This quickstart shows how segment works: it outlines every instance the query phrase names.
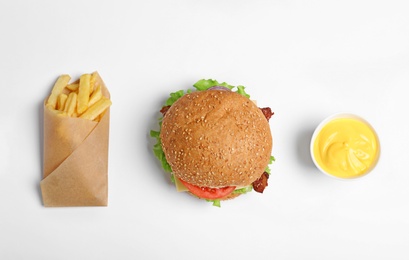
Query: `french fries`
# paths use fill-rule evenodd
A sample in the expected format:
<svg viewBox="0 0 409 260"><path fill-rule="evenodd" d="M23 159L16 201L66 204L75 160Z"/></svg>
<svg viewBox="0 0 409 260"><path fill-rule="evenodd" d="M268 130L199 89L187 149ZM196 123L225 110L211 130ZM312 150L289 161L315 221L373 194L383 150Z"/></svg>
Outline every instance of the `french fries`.
<svg viewBox="0 0 409 260"><path fill-rule="evenodd" d="M75 92L71 92L68 97L67 100L66 105L64 111L65 112L67 116L72 117L74 115L76 107L77 101L77 94Z"/></svg>
<svg viewBox="0 0 409 260"><path fill-rule="evenodd" d="M104 97L99 100L80 116L80 118L82 118L90 120L94 120L101 114L112 104L110 100L107 98Z"/></svg>
<svg viewBox="0 0 409 260"><path fill-rule="evenodd" d="M57 103L57 110L62 111L65 109L66 99L67 101L68 96L66 94L62 93L58 96Z"/></svg>
<svg viewBox="0 0 409 260"><path fill-rule="evenodd" d="M82 75L81 75L79 84L78 93L77 110L79 114L82 114L86 109L87 111L88 106L90 90L91 87L90 84L91 75L89 74L84 74Z"/></svg>
<svg viewBox="0 0 409 260"><path fill-rule="evenodd" d="M112 104L109 98L104 96L100 85L98 84L96 78L97 74L95 71L94 73L81 75L80 79L72 83L68 83L72 78L68 75L61 75L57 80L53 87L51 93L46 102L46 107L52 110L59 115L71 117L77 117L89 120L98 121L104 113Z"/></svg>
<svg viewBox="0 0 409 260"><path fill-rule="evenodd" d="M97 101L101 99L102 95L102 93L101 86L97 86L96 90L91 94L88 105L90 107L97 102Z"/></svg>
<svg viewBox="0 0 409 260"><path fill-rule="evenodd" d="M58 96L63 92L63 90L66 86L70 80L72 78L68 75L61 75L57 80L47 101L47 107L54 109L56 108Z"/></svg>
<svg viewBox="0 0 409 260"><path fill-rule="evenodd" d="M73 91L77 91L79 87L79 84L77 83L70 83L72 84L68 84L66 87L68 90Z"/></svg>

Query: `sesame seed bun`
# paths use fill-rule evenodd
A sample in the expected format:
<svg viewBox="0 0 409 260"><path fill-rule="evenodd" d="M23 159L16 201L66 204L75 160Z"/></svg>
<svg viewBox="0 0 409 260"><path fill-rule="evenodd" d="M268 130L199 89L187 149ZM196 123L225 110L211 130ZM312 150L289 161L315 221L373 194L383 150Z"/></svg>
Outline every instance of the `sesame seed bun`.
<svg viewBox="0 0 409 260"><path fill-rule="evenodd" d="M160 136L163 150L175 176L187 182L197 186L215 188L229 186L235 186L239 187L248 186L261 176L269 162L272 148L272 138L269 125L267 120L261 111L250 99L231 91L209 90L205 91L199 91L184 95L171 106L163 118Z"/></svg>

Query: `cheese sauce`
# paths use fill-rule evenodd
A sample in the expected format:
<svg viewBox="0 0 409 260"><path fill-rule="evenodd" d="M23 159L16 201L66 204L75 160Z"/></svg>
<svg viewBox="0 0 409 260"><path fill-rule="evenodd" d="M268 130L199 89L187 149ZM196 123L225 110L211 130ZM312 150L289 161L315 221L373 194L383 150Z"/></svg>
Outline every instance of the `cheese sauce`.
<svg viewBox="0 0 409 260"><path fill-rule="evenodd" d="M335 118L323 126L314 139L313 148L313 155L317 164L327 173L336 177L343 178L354 178L363 175L373 168L377 161L379 156L379 141L373 129L365 122L356 118Z"/></svg>

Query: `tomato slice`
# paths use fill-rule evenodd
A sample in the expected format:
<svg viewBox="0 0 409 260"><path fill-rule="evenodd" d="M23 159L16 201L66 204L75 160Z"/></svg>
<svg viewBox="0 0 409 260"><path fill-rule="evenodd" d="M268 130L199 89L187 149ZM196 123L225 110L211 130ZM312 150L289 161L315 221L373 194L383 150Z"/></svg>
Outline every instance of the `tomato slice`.
<svg viewBox="0 0 409 260"><path fill-rule="evenodd" d="M228 195L234 191L236 187L234 186L228 186L220 188L201 187L191 184L180 179L179 179L186 188L193 194L200 198L207 199L217 199L222 198Z"/></svg>

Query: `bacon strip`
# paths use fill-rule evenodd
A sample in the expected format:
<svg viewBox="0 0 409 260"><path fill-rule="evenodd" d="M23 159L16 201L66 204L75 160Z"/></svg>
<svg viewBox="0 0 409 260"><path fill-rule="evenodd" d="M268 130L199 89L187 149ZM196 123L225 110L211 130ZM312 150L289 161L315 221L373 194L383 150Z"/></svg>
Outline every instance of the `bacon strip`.
<svg viewBox="0 0 409 260"><path fill-rule="evenodd" d="M164 117L167 111L168 111L171 106L169 105L167 106L163 106L161 110L159 111L161 112Z"/></svg>
<svg viewBox="0 0 409 260"><path fill-rule="evenodd" d="M253 188L256 192L263 193L264 189L268 186L268 182L269 174L267 172L263 172L263 173L260 177L260 178L253 182Z"/></svg>
<svg viewBox="0 0 409 260"><path fill-rule="evenodd" d="M274 111L273 113L270 107L266 107L264 108L259 108L262 112L266 118L268 122L269 120L272 116L273 114L274 116Z"/></svg>

